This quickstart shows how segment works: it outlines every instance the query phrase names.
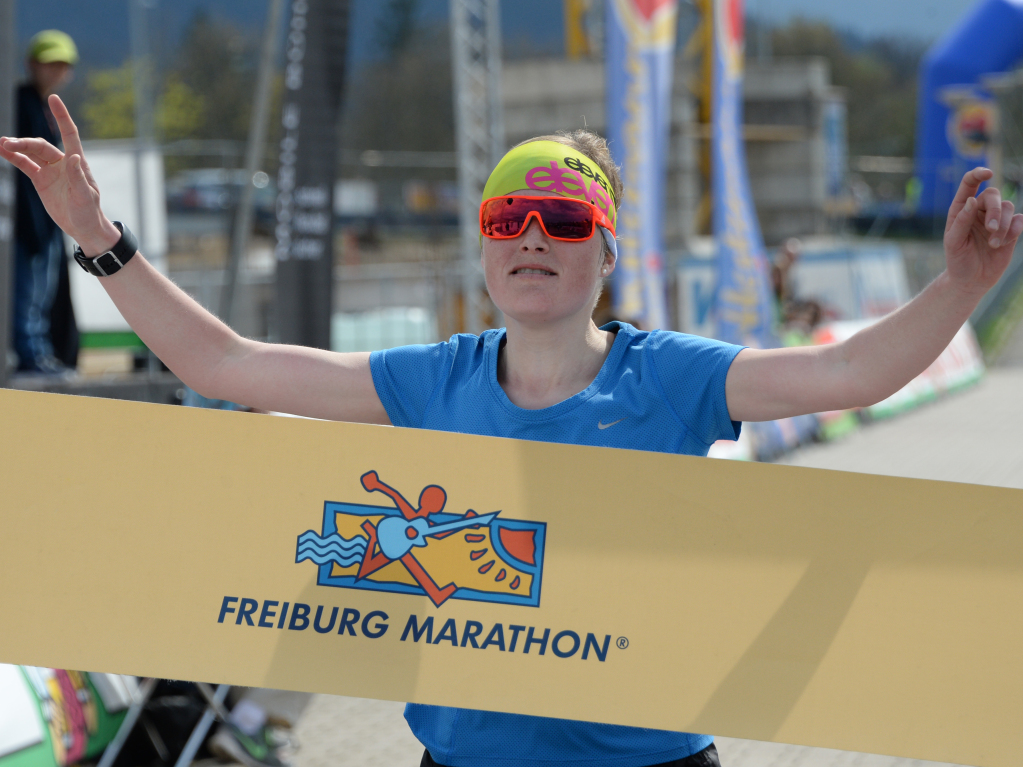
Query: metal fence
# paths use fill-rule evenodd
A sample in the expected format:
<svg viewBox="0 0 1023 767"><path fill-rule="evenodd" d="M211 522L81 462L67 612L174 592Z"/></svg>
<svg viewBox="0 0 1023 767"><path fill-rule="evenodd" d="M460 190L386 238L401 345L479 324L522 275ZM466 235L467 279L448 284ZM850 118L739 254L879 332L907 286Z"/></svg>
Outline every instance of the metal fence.
<svg viewBox="0 0 1023 767"><path fill-rule="evenodd" d="M336 266L334 272L332 347L339 351L371 350L409 343L426 343L438 341L464 329L462 289L463 284L462 263L454 252L450 260L361 264ZM273 341L278 339L273 270L243 269L240 274L232 319L235 330L248 337ZM218 313L227 270L216 268L171 270L169 277L210 312Z"/></svg>

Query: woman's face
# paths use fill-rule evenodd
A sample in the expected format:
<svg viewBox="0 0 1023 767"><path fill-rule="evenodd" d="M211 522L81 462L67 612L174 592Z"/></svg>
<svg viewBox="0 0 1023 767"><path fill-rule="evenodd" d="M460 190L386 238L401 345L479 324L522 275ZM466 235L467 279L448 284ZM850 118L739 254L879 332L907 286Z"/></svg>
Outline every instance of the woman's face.
<svg viewBox="0 0 1023 767"><path fill-rule="evenodd" d="M561 320L579 314L590 316L602 278L610 274L614 267L610 257L602 258L602 238L599 231L586 241L568 242L549 238L534 219L526 230L515 239L499 240L483 238L482 263L489 295L497 307L508 317L525 324L538 324ZM523 190L512 193L534 195L542 194L531 190Z"/></svg>
<svg viewBox="0 0 1023 767"><path fill-rule="evenodd" d="M58 90L72 79L73 69L70 64L62 62L41 63L33 60L28 60L28 67L32 81L41 96L45 98Z"/></svg>

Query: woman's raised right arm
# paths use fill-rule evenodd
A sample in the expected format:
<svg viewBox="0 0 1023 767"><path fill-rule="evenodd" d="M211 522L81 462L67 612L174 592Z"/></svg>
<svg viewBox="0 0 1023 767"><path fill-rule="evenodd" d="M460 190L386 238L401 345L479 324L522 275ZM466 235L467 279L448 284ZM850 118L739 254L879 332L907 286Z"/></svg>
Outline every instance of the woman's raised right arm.
<svg viewBox="0 0 1023 767"><path fill-rule="evenodd" d="M260 409L326 419L385 424L390 422L375 390L366 353L340 354L312 348L262 343L243 338L207 311L156 270L139 254L113 276L98 278L126 320L143 341L182 381L206 397L228 400ZM60 98L51 95L49 102L61 132L66 152L62 153L43 139L0 139L0 155L30 177L51 217L91 257L107 251L121 235L101 211L99 191L86 162L77 129Z"/></svg>

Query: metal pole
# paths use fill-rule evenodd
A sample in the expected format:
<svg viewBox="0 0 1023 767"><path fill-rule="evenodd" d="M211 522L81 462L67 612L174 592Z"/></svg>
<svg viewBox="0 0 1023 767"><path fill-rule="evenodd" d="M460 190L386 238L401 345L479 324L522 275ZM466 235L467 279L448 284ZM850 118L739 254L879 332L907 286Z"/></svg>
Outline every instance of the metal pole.
<svg viewBox="0 0 1023 767"><path fill-rule="evenodd" d="M338 143L337 126L344 81L350 0L292 0L288 35L282 116L283 133L279 157L276 241L277 337L281 342L329 349L333 296L333 196Z"/></svg>
<svg viewBox="0 0 1023 767"><path fill-rule="evenodd" d="M97 767L111 767L122 749L150 697L153 693L159 680L155 678L144 678L141 683L125 716L113 740L105 749Z"/></svg>
<svg viewBox="0 0 1023 767"><path fill-rule="evenodd" d="M457 330L470 333L479 332L473 297L476 287L474 254L475 248L467 223L473 221L474 193L475 184L471 174L475 160L470 135L465 124L470 116L466 114L470 106L466 70L469 64L469 56L463 41L468 35L464 0L450 0L450 34L451 38L456 136L456 149L458 160L460 246L462 266L462 320Z"/></svg>
<svg viewBox="0 0 1023 767"><path fill-rule="evenodd" d="M500 10L500 0L486 0L487 58L489 115L490 151L490 167L487 175L495 167L505 153L505 139L501 82L502 72L502 56Z"/></svg>
<svg viewBox="0 0 1023 767"><path fill-rule="evenodd" d="M254 217L253 201L255 188L254 177L264 157L271 88L284 0L270 0L265 24L253 111L251 117L244 167L245 176L234 218L227 272L220 303L220 315L224 322L230 323L240 265L248 248Z"/></svg>
<svg viewBox="0 0 1023 767"><path fill-rule="evenodd" d="M222 684L218 686L215 694L210 698L208 687L203 683L199 683L200 689L208 702L208 706L190 736L174 767L189 767L192 763L196 754L204 741L215 719L219 718L226 722L226 714L222 705L230 689L230 685Z"/></svg>
<svg viewBox="0 0 1023 767"><path fill-rule="evenodd" d="M132 59L132 76L134 103L135 134L138 141L152 142L155 133L152 64L149 52L148 29L148 10L154 6L154 0L131 0L129 7L130 35L130 43Z"/></svg>
<svg viewBox="0 0 1023 767"><path fill-rule="evenodd" d="M490 140L490 157L483 184L506 152L501 81L502 73L502 44L500 17L500 0L487 0L486 13L487 44L488 95L489 107L488 111ZM494 321L499 326L504 325L504 317L494 305ZM485 281L480 273L480 288L484 287ZM482 199L482 186L479 194ZM476 217L473 224L476 229Z"/></svg>
<svg viewBox="0 0 1023 767"><path fill-rule="evenodd" d="M13 271L13 254L14 240L13 211L15 198L14 169L8 162L0 162L0 386L6 386L8 377L7 359L11 332L11 286ZM10 136L14 131L15 55L16 40L15 33L15 0L0 0L0 135Z"/></svg>
<svg viewBox="0 0 1023 767"><path fill-rule="evenodd" d="M483 189L490 172L504 151L503 121L500 88L501 62L499 0L450 0L450 20L458 166L464 331L477 334L483 330L480 307L483 286L477 217Z"/></svg>
<svg viewBox="0 0 1023 767"><path fill-rule="evenodd" d="M143 176L143 162L145 154L153 145L155 133L152 62L149 53L148 24L148 11L155 4L155 0L131 0L129 6L130 42L132 61L132 76L134 103L135 135L135 176L138 212L137 235L143 249L150 244L148 240L146 187Z"/></svg>

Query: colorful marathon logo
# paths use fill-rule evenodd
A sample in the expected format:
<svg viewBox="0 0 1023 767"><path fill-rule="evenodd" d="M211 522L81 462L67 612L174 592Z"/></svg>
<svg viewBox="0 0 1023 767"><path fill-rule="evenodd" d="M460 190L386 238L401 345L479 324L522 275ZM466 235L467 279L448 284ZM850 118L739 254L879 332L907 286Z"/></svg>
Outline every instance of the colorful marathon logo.
<svg viewBox="0 0 1023 767"><path fill-rule="evenodd" d="M992 139L995 118L993 105L988 101L977 99L970 99L956 105L950 114L947 126L948 140L961 157L982 160Z"/></svg>
<svg viewBox="0 0 1023 767"><path fill-rule="evenodd" d="M672 47L675 41L678 0L613 0L616 14L631 46L640 51L658 50Z"/></svg>
<svg viewBox="0 0 1023 767"><path fill-rule="evenodd" d="M421 491L416 509L398 491L382 482L374 470L360 477L366 492L380 492L390 498L396 508L325 501L321 534L309 530L297 537L296 564L309 559L319 567L317 585L429 596L437 607L449 598L539 607L546 527L544 523L499 518L500 510L480 515L470 508L462 515L442 512L447 502L447 493L441 486L429 485Z"/></svg>
<svg viewBox="0 0 1023 767"><path fill-rule="evenodd" d="M718 37L719 55L723 64L725 76L731 79L738 79L742 75L744 63L745 29L743 0L715 0L715 25Z"/></svg>

